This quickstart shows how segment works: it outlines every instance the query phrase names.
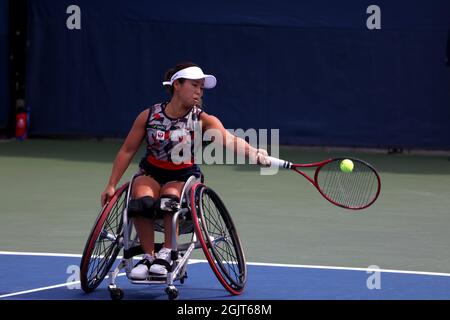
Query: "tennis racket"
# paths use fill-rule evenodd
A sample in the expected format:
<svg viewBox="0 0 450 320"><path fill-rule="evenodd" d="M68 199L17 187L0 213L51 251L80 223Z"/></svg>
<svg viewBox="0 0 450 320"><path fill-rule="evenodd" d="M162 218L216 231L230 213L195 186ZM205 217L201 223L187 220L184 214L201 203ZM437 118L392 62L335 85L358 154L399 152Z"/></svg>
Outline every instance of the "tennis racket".
<svg viewBox="0 0 450 320"><path fill-rule="evenodd" d="M348 209L359 210L366 208L373 204L377 199L380 193L381 185L381 181L378 173L371 165L361 160L352 158L334 158L319 162L307 164L294 164L287 161L272 157L266 157L271 161L271 165L295 171L303 176L316 187L322 196L334 205ZM314 178L309 176L300 169L304 168L315 168ZM345 160L344 164L353 164L353 168L342 167L342 161Z"/></svg>

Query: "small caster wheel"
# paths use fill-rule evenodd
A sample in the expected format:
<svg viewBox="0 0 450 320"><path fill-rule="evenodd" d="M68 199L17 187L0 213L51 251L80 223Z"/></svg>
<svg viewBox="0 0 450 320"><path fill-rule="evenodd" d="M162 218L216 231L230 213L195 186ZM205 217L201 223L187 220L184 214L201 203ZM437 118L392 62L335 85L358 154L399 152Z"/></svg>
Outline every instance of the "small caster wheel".
<svg viewBox="0 0 450 320"><path fill-rule="evenodd" d="M178 291L176 287L172 286L168 287L167 286L166 290L165 290L168 296L169 300L175 300L178 296Z"/></svg>
<svg viewBox="0 0 450 320"><path fill-rule="evenodd" d="M110 292L110 296L112 300L122 300L124 296L124 293L122 289L118 288L112 288L114 289L109 289Z"/></svg>
<svg viewBox="0 0 450 320"><path fill-rule="evenodd" d="M180 279L180 283L183 284L184 284L186 278L188 278L187 272L185 272L185 273Z"/></svg>

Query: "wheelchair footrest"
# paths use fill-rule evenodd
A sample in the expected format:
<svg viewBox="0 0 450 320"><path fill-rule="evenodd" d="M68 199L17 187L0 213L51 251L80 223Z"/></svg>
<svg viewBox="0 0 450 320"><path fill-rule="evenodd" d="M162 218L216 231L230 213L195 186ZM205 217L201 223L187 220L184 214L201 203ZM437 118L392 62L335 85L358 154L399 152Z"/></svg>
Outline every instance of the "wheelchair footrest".
<svg viewBox="0 0 450 320"><path fill-rule="evenodd" d="M155 284L166 284L166 278L159 278L158 280L154 279L142 280L130 280L131 283L136 284Z"/></svg>

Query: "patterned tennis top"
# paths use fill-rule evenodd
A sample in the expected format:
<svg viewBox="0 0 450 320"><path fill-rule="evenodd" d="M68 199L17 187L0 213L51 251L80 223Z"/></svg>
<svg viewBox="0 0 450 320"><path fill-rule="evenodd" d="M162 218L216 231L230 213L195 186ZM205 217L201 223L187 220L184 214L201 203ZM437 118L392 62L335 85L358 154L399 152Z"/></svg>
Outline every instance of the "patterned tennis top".
<svg viewBox="0 0 450 320"><path fill-rule="evenodd" d="M198 120L200 115L203 111L198 107L194 106L183 116L179 118L171 118L164 112L168 102L156 104L149 108L149 115L146 124L146 139L147 145L145 159L149 164L163 169L172 170L177 170L193 166L194 164L194 123ZM182 154L185 150L190 150L190 154Z"/></svg>

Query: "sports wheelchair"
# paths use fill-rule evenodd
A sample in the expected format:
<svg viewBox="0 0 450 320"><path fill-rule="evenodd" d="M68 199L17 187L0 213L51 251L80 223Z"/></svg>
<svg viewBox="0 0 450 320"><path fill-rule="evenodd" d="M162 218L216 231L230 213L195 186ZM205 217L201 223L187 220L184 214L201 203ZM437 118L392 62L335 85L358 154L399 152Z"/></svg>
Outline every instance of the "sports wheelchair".
<svg viewBox="0 0 450 320"><path fill-rule="evenodd" d="M178 280L182 285L187 277L188 260L195 249L202 248L209 264L217 278L224 288L233 295L238 295L242 293L246 284L247 272L245 256L233 221L225 206L217 194L195 177L191 176L186 182L181 194L180 201L165 202L165 207L170 206L174 212L172 220L172 230L178 230L179 235L183 234L190 240L180 244L174 231L172 237L171 265L168 270L167 277L155 279L150 275L146 280L134 280L129 276L133 267L133 257L144 254L132 222L133 218L129 218L127 211L134 179L142 173L136 173L132 178L118 189L108 203L103 206L91 231L85 246L80 264L80 280L82 289L87 293L94 292L109 272L109 282L108 289L112 300L121 300L124 295L123 290L117 286L116 279L121 270L125 269L126 277L134 284L167 284L165 291L171 301L179 296L178 290L174 283ZM164 232L164 226L163 219L155 220L155 231ZM115 269L110 271L122 249L123 253L120 261ZM159 251L163 244L155 242L155 252Z"/></svg>

